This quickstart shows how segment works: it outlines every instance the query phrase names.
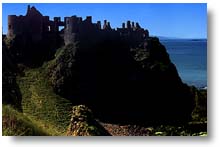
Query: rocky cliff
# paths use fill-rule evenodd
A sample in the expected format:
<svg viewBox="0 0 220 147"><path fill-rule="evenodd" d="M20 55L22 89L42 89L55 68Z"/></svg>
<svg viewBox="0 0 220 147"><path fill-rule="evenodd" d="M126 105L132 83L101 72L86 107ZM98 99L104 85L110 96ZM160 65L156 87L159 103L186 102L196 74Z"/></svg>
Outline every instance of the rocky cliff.
<svg viewBox="0 0 220 147"><path fill-rule="evenodd" d="M127 28L123 22L122 28L112 29L109 22L105 20L103 28L101 28L101 22L92 23L92 17L88 17L84 20L79 16L65 17L64 22L61 21L59 17L55 17L54 21L50 21L48 16L44 16L38 13L35 8L28 7L28 12L32 10L34 15L19 16L9 15L8 31L8 35L3 37L2 51L3 57L3 75L2 79L3 95L3 105L5 110L5 114L12 110L10 114L15 112L14 109L21 111L15 114L17 118L22 110L26 117L21 116L22 122L16 119L14 119L26 129L34 130L27 134L54 135L68 135L72 136L85 135L114 135L114 131L120 131L115 135L123 134L123 126L130 128L131 133L124 133L130 135L154 134L151 128L147 130L145 126L161 126L174 123L175 128L165 127L166 132L172 135L183 123L191 121L193 115L193 121L205 121L202 126L207 127L207 94L205 90L201 92L184 84L179 76L175 66L171 61L165 47L160 42L158 38L149 36L148 30L140 27L137 22L135 26L133 22L127 21ZM10 128L11 120L5 115L3 127L7 134L12 134ZM155 135L164 135L160 128L155 130ZM190 133L179 130L181 135ZM58 26L64 26L64 29L58 30ZM27 123L29 119L34 122ZM41 127L47 132L42 132ZM207 129L197 129L200 131ZM20 20L25 19L24 23ZM182 123L178 126L176 123ZM107 128L107 132L103 127Z"/></svg>
<svg viewBox="0 0 220 147"><path fill-rule="evenodd" d="M55 91L59 94L70 99L73 103L86 104L92 109L97 117L104 121L129 122L165 122L182 122L190 119L193 106L193 97L188 86L181 81L175 66L170 60L165 48L159 41L159 39L150 37L139 43L129 42L119 38L113 38L109 37L101 40L95 43L88 42L85 40L78 40L69 45L59 49L54 60L48 64L49 69L48 74Z"/></svg>
<svg viewBox="0 0 220 147"><path fill-rule="evenodd" d="M2 42L2 103L5 104L9 104L13 106L19 110L19 111L23 110L21 108L21 96L19 88L16 81L16 76L18 72L18 68L14 58L9 47L8 47L6 42L5 41L5 37L4 40Z"/></svg>

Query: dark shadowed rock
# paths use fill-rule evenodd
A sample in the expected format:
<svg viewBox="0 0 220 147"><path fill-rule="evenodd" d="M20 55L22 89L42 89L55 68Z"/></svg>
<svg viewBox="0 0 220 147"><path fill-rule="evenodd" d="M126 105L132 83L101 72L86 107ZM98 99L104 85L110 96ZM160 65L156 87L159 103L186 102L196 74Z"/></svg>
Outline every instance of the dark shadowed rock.
<svg viewBox="0 0 220 147"><path fill-rule="evenodd" d="M68 94L68 98L75 102L89 105L97 117L104 121L126 122L157 122L161 123L180 122L186 121L190 119L193 106L193 97L188 86L182 83L174 64L170 60L165 48L159 41L157 38L149 38L138 44L130 46L128 41L118 38L115 39L110 37L105 40L101 40L95 44L91 43L85 44L85 40L82 40L83 44L79 41L78 45L73 52L74 56L72 56L70 52L72 49L71 45L64 47L63 52L58 55L55 60L55 64L50 69L50 73L53 73L53 78L56 84L54 85L55 91L58 86L61 91L57 93L64 94ZM70 69L68 67L68 62L73 62L74 68ZM66 75L70 72L70 76Z"/></svg>
<svg viewBox="0 0 220 147"><path fill-rule="evenodd" d="M194 109L192 113L193 120L200 121L207 121L207 90L203 89L198 90L196 87L192 86L191 89L192 92L194 96L195 105Z"/></svg>
<svg viewBox="0 0 220 147"><path fill-rule="evenodd" d="M78 45L76 44L70 44L68 45L63 47L59 49L55 55L55 59L49 62L48 67L48 74L50 78L51 83L56 93L57 93L65 97L69 97L75 95L76 95L77 91L78 77L78 71L76 68L76 61L75 56L77 48L78 50Z"/></svg>
<svg viewBox="0 0 220 147"><path fill-rule="evenodd" d="M42 63L49 60L53 57L55 49L65 44L66 45L58 50L56 56L48 65L48 75L55 92L69 99L74 103L87 104L93 111L96 116L105 121L115 121L126 122L130 121L153 122L180 122L189 120L193 109L193 95L188 86L182 83L175 66L170 60L165 48L160 42L158 38L149 37L149 32L138 24L128 20L126 28L124 23L121 28L111 29L110 22L104 21L104 27L101 29L101 22L92 23L92 17L88 15L84 21L81 17L74 16L66 17L62 22L60 17L55 17L53 21L49 20L49 16L44 16L34 7L28 6L27 13L25 16L8 15L8 30L7 37L10 41L10 52L15 58L17 63L22 63L31 67L42 65ZM65 29L58 30L61 25Z"/></svg>
<svg viewBox="0 0 220 147"><path fill-rule="evenodd" d="M21 96L19 88L16 82L16 76L18 72L18 68L10 51L7 46L5 42L7 40L3 40L2 43L2 103L4 104L8 104L14 106L17 110L21 111Z"/></svg>

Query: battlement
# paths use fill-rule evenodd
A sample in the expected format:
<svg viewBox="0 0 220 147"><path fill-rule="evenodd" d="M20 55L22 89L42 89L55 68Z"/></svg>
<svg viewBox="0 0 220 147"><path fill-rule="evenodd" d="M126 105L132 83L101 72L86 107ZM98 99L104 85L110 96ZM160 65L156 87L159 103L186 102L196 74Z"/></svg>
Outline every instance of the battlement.
<svg viewBox="0 0 220 147"><path fill-rule="evenodd" d="M64 17L64 21L61 21L61 17L54 17L53 20L50 20L49 16L44 16L34 7L28 6L26 15L24 16L8 15L8 30L7 37L12 38L18 35L23 35L31 36L32 40L36 42L42 39L43 36L50 34L51 37L55 37L56 35L60 35L64 37L65 44L71 43L71 42L77 35L82 36L88 34L92 34L92 36L96 36L101 32L102 34L109 35L109 33L119 34L122 38L127 38L131 37L137 40L142 40L149 36L148 30L143 30L137 22L131 22L129 19L126 23L122 23L122 28L112 29L110 24L111 23L104 19L103 27L100 20L95 23L92 22L92 16L88 16L83 21L82 17L77 17L76 15L69 17ZM59 30L60 26L65 28L63 30Z"/></svg>

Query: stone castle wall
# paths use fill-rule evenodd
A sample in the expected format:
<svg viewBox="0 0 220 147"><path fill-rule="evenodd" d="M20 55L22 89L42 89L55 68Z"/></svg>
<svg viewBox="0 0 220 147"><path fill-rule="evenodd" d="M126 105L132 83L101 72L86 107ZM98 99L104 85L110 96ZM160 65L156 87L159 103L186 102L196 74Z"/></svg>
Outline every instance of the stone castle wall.
<svg viewBox="0 0 220 147"><path fill-rule="evenodd" d="M53 21L49 20L49 16L44 16L34 7L28 6L27 10L27 14L24 16L8 15L8 29L7 38L13 38L16 36L20 35L30 39L35 42L41 41L44 36L54 37L50 40L56 40L57 35L62 36L66 45L71 43L75 40L80 39L88 39L92 38L92 40L97 40L98 38L102 38L107 35L111 36L118 35L122 38L128 41L141 41L149 36L149 32L140 27L138 23L127 21L125 27L125 23L122 24L122 28L112 29L109 22L105 19L102 27L101 25L101 21L97 21L97 23L92 23L92 17L88 15L84 21L81 17L73 16L64 18L62 22L60 17L54 17ZM64 30L59 30L60 25L64 27Z"/></svg>

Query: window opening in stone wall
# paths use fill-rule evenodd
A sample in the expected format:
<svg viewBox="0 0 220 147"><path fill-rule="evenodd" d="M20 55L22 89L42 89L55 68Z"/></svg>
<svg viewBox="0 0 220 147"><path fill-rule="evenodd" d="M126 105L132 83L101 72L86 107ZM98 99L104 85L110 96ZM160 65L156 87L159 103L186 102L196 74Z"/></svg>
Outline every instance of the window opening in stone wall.
<svg viewBox="0 0 220 147"><path fill-rule="evenodd" d="M59 30L60 32L63 28L64 30L64 26L59 26Z"/></svg>
<svg viewBox="0 0 220 147"><path fill-rule="evenodd" d="M48 26L48 30L50 33L51 29L50 26Z"/></svg>

